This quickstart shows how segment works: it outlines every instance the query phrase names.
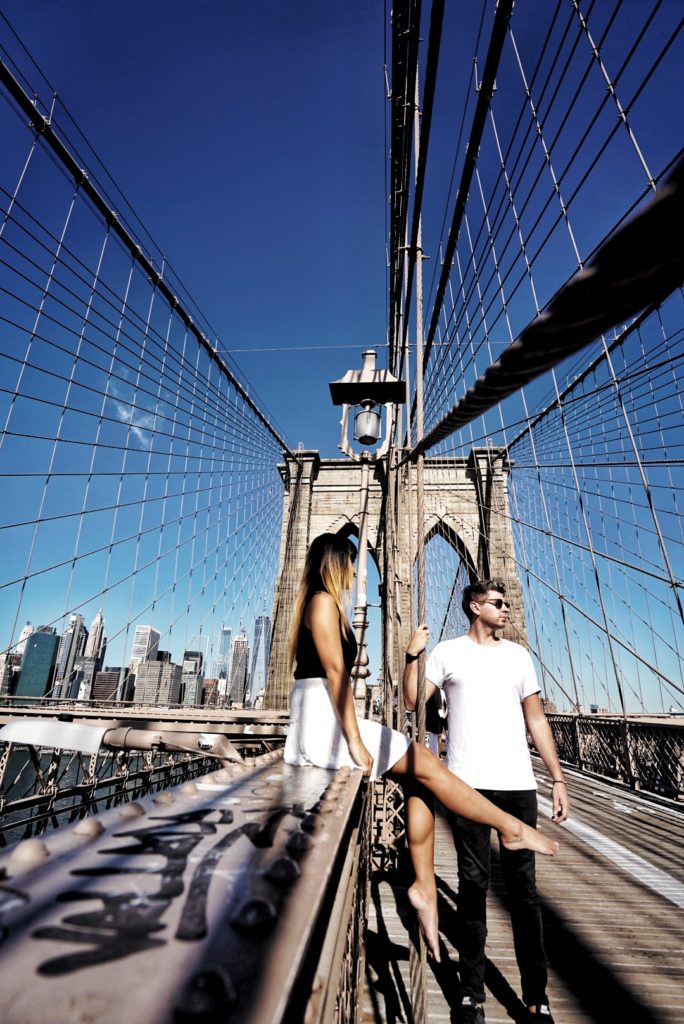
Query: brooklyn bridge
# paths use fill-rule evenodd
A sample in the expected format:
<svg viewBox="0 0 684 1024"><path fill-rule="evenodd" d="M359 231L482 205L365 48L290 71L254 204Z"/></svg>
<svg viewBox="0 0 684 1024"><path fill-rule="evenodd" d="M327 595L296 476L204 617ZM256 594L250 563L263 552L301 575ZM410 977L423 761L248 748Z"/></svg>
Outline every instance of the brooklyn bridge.
<svg viewBox="0 0 684 1024"><path fill-rule="evenodd" d="M283 761L292 683L287 640L307 547L322 532L350 538L357 551L351 622L359 645L352 678L357 713L426 742L425 659L420 660L416 711L407 710L402 684L408 642L417 624L428 623L432 644L466 633L462 588L480 579L502 579L511 610L503 635L529 649L571 798L570 818L552 822L551 778L531 735L527 737L539 790L540 830L561 843L559 856L537 862L554 1019L565 1024L681 1021L684 1002L684 640L683 194L681 5L660 0L485 0L469 5L414 1L328 4L180 5L154 2L114 15L9 3L0 15L0 545L0 976L3 1024L110 1022L140 1024L452 1021L459 1019L458 878L452 834L438 807L435 854L442 962L431 960L409 903L403 790L389 777L369 784L358 770L291 767ZM525 1020L502 873L494 846L486 966L487 1024ZM89 139L111 81L98 80L77 115L44 62L56 53L72 89L89 66L113 69L140 153L104 126L97 146ZM212 164L192 138L193 124L236 139L210 195L219 237L229 208L237 237L187 241ZM152 103L147 55L161 81L203 81ZM108 167L136 166L125 190ZM321 227L320 250L303 254L313 225ZM163 247L146 214L170 224ZM155 148L169 175L150 178ZM169 132L185 171L170 168ZM242 215L258 245L238 234Z"/></svg>

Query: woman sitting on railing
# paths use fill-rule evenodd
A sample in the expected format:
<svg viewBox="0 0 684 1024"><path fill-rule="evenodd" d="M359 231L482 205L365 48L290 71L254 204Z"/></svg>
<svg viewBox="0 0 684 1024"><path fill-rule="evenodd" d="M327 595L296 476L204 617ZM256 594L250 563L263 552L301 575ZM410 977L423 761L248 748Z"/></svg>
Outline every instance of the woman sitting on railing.
<svg viewBox="0 0 684 1024"><path fill-rule="evenodd" d="M312 765L332 769L344 766L359 767L370 780L387 773L407 781L411 778L429 790L448 810L497 829L504 845L511 849L531 849L550 856L558 851L558 844L498 808L455 776L424 746L416 744L402 734L376 722L357 719L350 677L358 649L344 606L353 584L355 549L351 542L336 534L322 534L310 546L292 620L290 638L290 662L295 666L295 682L290 701L290 725L283 759L292 765ZM434 819L424 800L408 800L407 835L415 879L407 894L415 910L430 953L439 961L439 943L436 884L434 872Z"/></svg>

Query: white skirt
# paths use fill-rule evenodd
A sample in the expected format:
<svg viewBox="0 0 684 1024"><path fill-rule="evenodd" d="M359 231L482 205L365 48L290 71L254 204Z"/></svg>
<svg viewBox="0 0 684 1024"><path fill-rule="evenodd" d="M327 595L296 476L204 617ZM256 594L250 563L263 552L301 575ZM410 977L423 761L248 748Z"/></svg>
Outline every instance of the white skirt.
<svg viewBox="0 0 684 1024"><path fill-rule="evenodd" d="M293 765L311 765L331 769L342 767L359 768L352 759L334 707L327 679L323 678L297 679L290 696L290 723L284 751L284 762ZM376 722L363 719L358 722L362 741L373 758L373 766L370 779L375 779L389 771L410 747L411 740L398 732Z"/></svg>

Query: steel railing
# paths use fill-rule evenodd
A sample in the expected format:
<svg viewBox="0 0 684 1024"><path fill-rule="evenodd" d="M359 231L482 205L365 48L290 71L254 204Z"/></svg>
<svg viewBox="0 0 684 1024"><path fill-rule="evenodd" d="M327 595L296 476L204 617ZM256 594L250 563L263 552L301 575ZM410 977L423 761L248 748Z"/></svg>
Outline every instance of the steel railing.
<svg viewBox="0 0 684 1024"><path fill-rule="evenodd" d="M547 718L551 726L561 760L586 772L602 776L633 789L677 800L684 798L684 723L645 721L615 717L549 714Z"/></svg>

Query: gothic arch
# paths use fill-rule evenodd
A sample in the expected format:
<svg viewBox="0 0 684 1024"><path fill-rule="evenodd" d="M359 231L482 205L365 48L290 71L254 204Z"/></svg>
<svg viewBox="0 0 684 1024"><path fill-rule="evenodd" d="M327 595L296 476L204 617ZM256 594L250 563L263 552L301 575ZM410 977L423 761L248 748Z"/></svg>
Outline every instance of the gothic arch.
<svg viewBox="0 0 684 1024"><path fill-rule="evenodd" d="M470 582L478 580L478 573L475 561L465 542L445 517L437 518L429 528L424 537L425 547L435 537L441 537L456 551L464 565L469 576Z"/></svg>

